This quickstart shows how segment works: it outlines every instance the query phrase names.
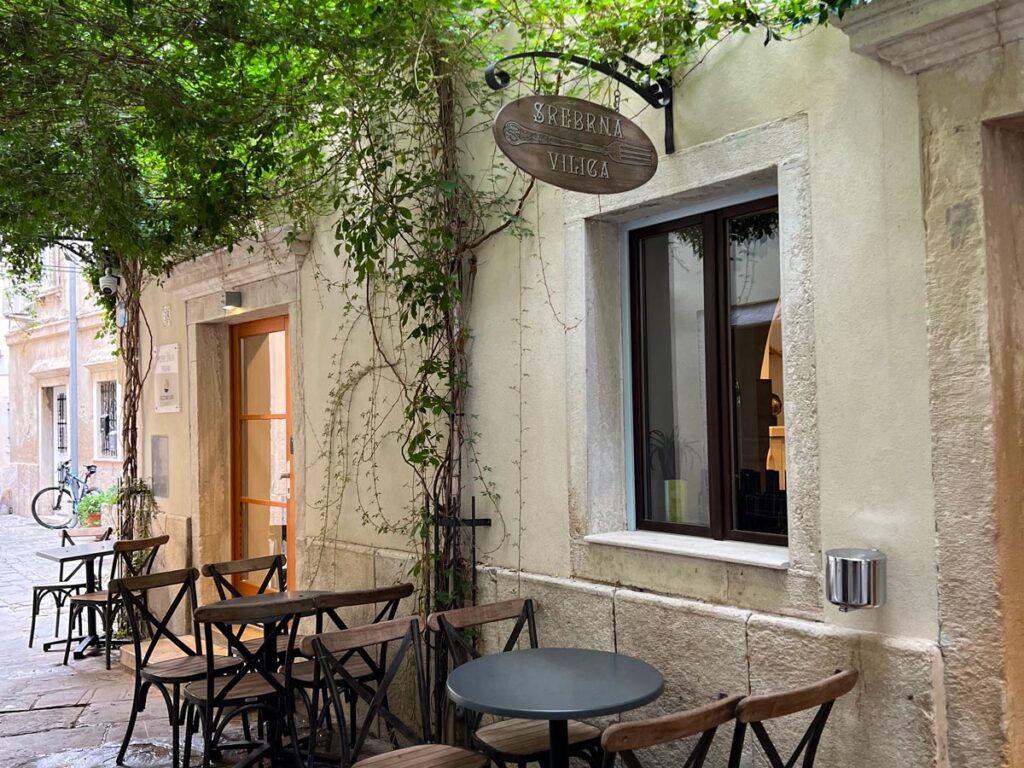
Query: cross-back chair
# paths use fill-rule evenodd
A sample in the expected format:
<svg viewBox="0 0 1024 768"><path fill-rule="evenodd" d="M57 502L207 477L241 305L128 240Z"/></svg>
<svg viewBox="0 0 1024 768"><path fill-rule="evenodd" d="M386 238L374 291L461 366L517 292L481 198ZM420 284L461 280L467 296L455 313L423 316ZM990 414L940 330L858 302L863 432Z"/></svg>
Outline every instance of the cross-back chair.
<svg viewBox="0 0 1024 768"><path fill-rule="evenodd" d="M167 572L113 580L110 585L111 590L117 593L127 615L135 654L134 692L130 717L117 758L117 764L122 765L132 736L139 712L144 711L150 689L154 688L163 696L172 730L172 767L180 767L180 727L184 719L181 691L184 685L204 678L208 671L197 624L191 616L197 603L196 584L199 574L196 569L182 569ZM192 645L170 631L170 623L180 611L188 615ZM238 658L221 656L215 658L214 671L220 673L240 665ZM161 645L174 646L181 656L157 661L154 654ZM152 610L151 594L160 592L167 593L166 608L158 614Z"/></svg>
<svg viewBox="0 0 1024 768"><path fill-rule="evenodd" d="M249 601L245 598L198 608L193 615L200 627L206 665L205 679L185 685L184 692L189 711L186 715L185 766L190 765L192 735L199 729L204 737L203 768L209 768L213 753L233 749L243 749L250 752L244 764L251 765L268 754L273 766L284 756L282 725L288 728L294 760L299 760L297 731L295 727L291 675L300 618L314 611L312 596L289 596L286 592L274 600ZM227 670L218 669L218 655L214 641L215 631L224 639L229 654L237 657L239 664ZM222 742L226 726L238 717L242 717L246 735L243 741L228 743ZM259 625L263 634L256 645L243 639L243 632L248 625ZM268 739L252 740L248 725L249 714L256 714L261 738L265 731ZM279 663L281 638L286 650L283 667Z"/></svg>
<svg viewBox="0 0 1024 768"><path fill-rule="evenodd" d="M211 578L221 600L244 596L234 580L241 574L250 574L251 578L250 583L256 583L255 595L274 591L283 593L287 587L286 558L285 554L278 554L246 559L205 564L202 568L202 574ZM279 638L279 653L284 653L287 642L287 636L282 634ZM259 638L248 640L248 647L252 650L258 647L261 642Z"/></svg>
<svg viewBox="0 0 1024 768"><path fill-rule="evenodd" d="M333 707L341 730L341 767L347 768L357 763L362 768L417 768L423 766L434 768L486 768L488 761L486 756L461 748L432 743L428 698L428 689L421 645L418 618L403 617L371 625L306 637L300 646L303 655L314 655L324 670ZM383 677L375 689L366 686L352 675L343 660L352 652L383 643L391 644L393 649ZM402 666L411 655L413 664L418 724L408 723L389 708L388 691ZM407 741L408 745L380 755L357 760L377 721L383 721L390 732ZM366 714L351 744L345 733L342 696L349 689L367 705Z"/></svg>
<svg viewBox="0 0 1024 768"><path fill-rule="evenodd" d="M370 625L375 625L395 618L401 601L412 595L415 587L411 582L397 585L371 589L318 594L314 598L316 635L331 631L346 630L350 628L341 613L343 609L365 606L379 606ZM293 669L292 683L302 692L309 712L309 763L314 764L317 735L321 724L328 720L329 708L320 705L327 684L319 664L314 657L307 661L296 662ZM383 679L387 665L388 642L377 644L375 654L362 647L349 650L340 661L352 677L364 685L374 687ZM357 695L342 684L344 698L348 704L350 738L355 738Z"/></svg>
<svg viewBox="0 0 1024 768"><path fill-rule="evenodd" d="M63 607L73 595L79 594L88 587L84 581L74 581L75 576L84 568L84 562L78 562L70 571L66 571L66 564L60 562L57 582L34 586L29 641L29 648L33 647L37 618L41 611L43 602L50 597L54 602L56 610L54 628L54 637L60 637L60 620ZM109 540L113 532L112 527L103 528L94 527L88 528L62 529L60 537L61 547L74 546L79 539L96 542ZM102 583L102 557L97 561L98 577Z"/></svg>
<svg viewBox="0 0 1024 768"><path fill-rule="evenodd" d="M635 754L637 750L678 741L699 735L681 768L700 768L704 765L717 729L734 719L736 706L744 697L735 695L724 697L700 707L647 720L614 724L606 728L601 738L601 746L603 751L602 768L613 768L617 758L621 757L623 763L629 768L642 768L642 764Z"/></svg>
<svg viewBox="0 0 1024 768"><path fill-rule="evenodd" d="M106 668L111 669L111 656L113 625L120 603L119 596L113 591L108 589L95 592L79 594L72 596L67 640L63 663L67 665L70 654L72 642L72 625L86 610L94 612L100 617L104 630L104 648ZM160 548L169 541L169 535L164 535L142 539L115 541L113 547L112 579L116 579L147 575L151 573Z"/></svg>
<svg viewBox="0 0 1024 768"><path fill-rule="evenodd" d="M475 631L486 625L502 622L515 621L501 652L512 651L521 642L524 629L529 648L539 647L533 599L521 598L433 613L427 619L428 628L443 637L454 668L481 655L475 643L467 637L467 631ZM512 763L524 768L527 763L546 761L551 748L548 724L544 721L513 718L502 720L480 727L482 717L479 713L457 712L472 735L472 743L484 752L500 768ZM593 767L599 764L600 728L572 719L568 722L569 754L586 759Z"/></svg>
<svg viewBox="0 0 1024 768"><path fill-rule="evenodd" d="M857 671L847 669L811 685L780 693L747 696L736 707L736 723L730 756L729 768L738 768L741 764L744 739L748 725L755 735L756 740L772 768L794 768L802 755L802 768L813 768L819 743L835 701L853 689L858 679ZM778 749L767 732L765 722L815 708L818 708L810 724L788 760L783 761Z"/></svg>
<svg viewBox="0 0 1024 768"><path fill-rule="evenodd" d="M260 594L273 590L281 592L286 590L286 557L282 554L278 554L240 560L234 560L207 564L202 567L202 574L212 579L221 600L243 596L235 583L235 577L241 574L257 574L260 580L255 593Z"/></svg>

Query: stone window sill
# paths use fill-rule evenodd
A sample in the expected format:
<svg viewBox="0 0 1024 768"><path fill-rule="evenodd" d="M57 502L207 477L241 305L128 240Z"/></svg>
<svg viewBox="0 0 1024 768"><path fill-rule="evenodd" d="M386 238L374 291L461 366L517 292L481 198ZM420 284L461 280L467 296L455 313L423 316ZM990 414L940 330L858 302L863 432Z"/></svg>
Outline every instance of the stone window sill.
<svg viewBox="0 0 1024 768"><path fill-rule="evenodd" d="M779 570L786 570L789 566L789 553L786 547L735 541L722 541L699 537L649 531L633 530L586 535L583 539L588 543L691 557Z"/></svg>

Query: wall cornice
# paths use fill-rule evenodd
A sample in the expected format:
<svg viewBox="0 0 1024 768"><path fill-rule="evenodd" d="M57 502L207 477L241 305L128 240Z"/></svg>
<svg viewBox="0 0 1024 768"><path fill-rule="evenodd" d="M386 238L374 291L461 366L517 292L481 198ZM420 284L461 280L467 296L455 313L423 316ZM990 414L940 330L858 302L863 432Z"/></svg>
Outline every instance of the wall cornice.
<svg viewBox="0 0 1024 768"><path fill-rule="evenodd" d="M854 52L897 66L909 74L916 74L1024 38L1024 0L877 0L851 12L837 25L849 36L851 48Z"/></svg>
<svg viewBox="0 0 1024 768"><path fill-rule="evenodd" d="M241 241L229 252L227 248L218 249L194 260L177 265L162 287L180 300L188 300L225 290L230 290L265 279L295 272L300 268L309 249L310 238L304 234L297 234L288 226L268 231L260 239Z"/></svg>

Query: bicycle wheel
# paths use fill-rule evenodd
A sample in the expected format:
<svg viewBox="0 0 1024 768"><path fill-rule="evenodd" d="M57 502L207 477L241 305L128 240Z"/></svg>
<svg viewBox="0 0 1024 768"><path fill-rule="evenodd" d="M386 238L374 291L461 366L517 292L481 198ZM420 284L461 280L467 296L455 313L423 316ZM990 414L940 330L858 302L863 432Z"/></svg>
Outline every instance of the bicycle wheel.
<svg viewBox="0 0 1024 768"><path fill-rule="evenodd" d="M45 488L38 492L32 501L32 514L36 521L42 526L53 529L60 529L68 527L77 521L77 514L71 493L64 486L54 486Z"/></svg>

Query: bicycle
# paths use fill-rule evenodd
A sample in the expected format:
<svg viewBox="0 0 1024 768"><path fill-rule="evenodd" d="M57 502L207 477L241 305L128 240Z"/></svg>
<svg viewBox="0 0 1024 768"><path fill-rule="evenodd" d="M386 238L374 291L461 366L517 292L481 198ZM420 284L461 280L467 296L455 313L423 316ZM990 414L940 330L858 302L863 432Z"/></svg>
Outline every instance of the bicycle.
<svg viewBox="0 0 1024 768"><path fill-rule="evenodd" d="M85 496L98 490L89 486L89 480L97 471L96 465L85 465L86 473L84 479L71 472L70 461L64 461L58 467L59 485L44 488L37 493L32 501L32 515L39 524L47 528L55 529L74 528L79 524L78 505Z"/></svg>

